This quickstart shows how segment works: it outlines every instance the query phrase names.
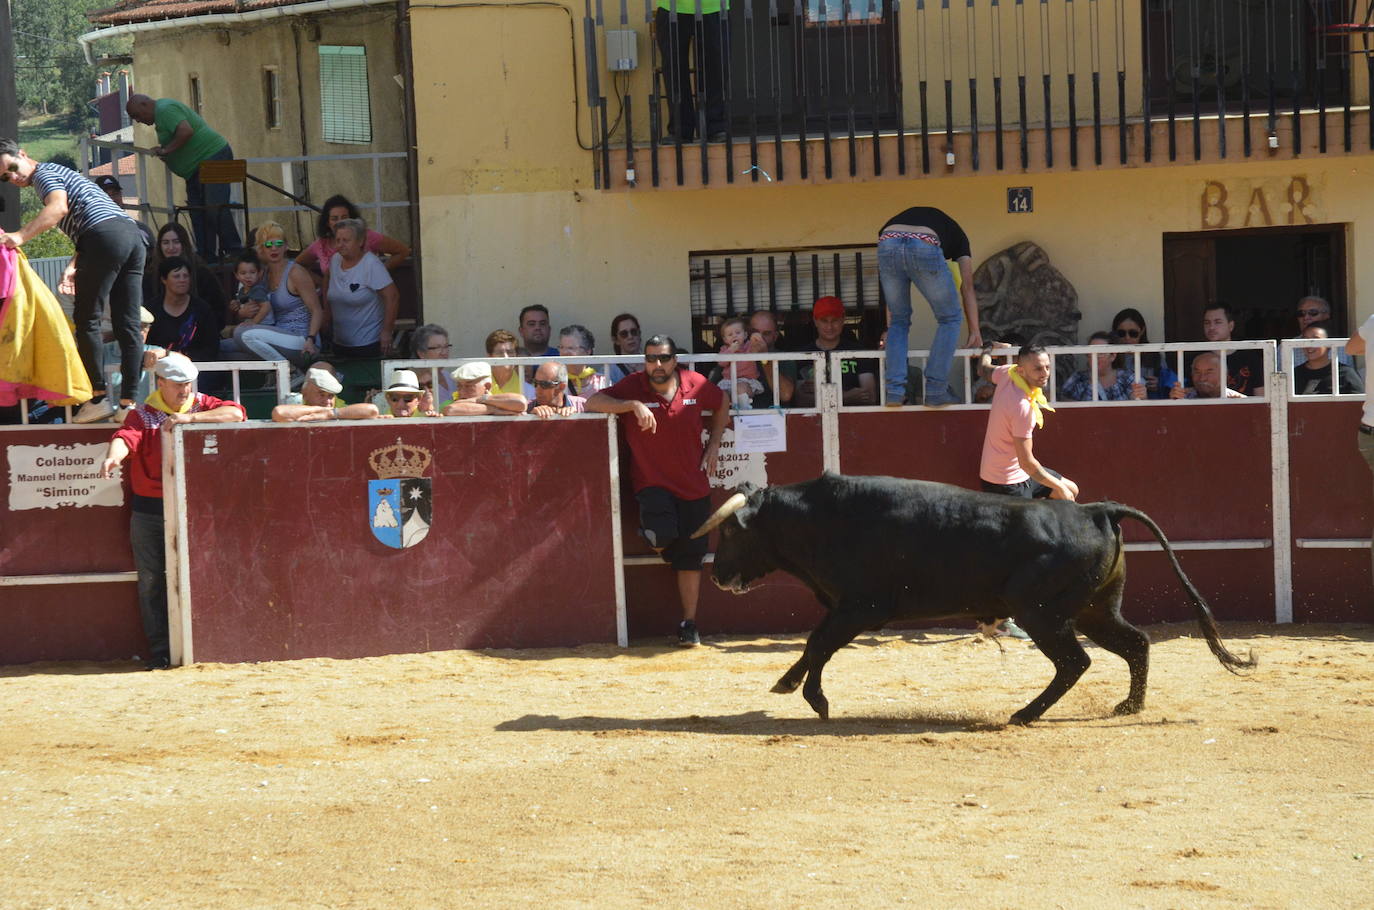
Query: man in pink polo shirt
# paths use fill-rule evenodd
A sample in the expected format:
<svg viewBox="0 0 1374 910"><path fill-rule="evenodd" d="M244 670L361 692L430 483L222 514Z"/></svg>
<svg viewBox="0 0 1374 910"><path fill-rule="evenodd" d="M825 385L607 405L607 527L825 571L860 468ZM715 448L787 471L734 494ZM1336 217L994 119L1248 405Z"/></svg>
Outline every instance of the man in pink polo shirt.
<svg viewBox="0 0 1374 910"><path fill-rule="evenodd" d="M1041 464L1034 457L1032 439L1034 430L1043 424L1042 410L1051 410L1042 390L1048 385L1050 373L1050 356L1042 345L1028 344L1020 348L1015 365L1003 365L992 371L991 378L996 387L992 400L981 458L980 475L984 491L1032 499L1045 498L1076 500L1079 490L1075 483ZM991 356L985 351L980 365L985 373L991 368Z"/></svg>
<svg viewBox="0 0 1374 910"><path fill-rule="evenodd" d="M683 613L678 632L679 645L694 646L700 641L695 619L703 559L707 549L707 535L694 540L691 535L711 516L709 475L715 472L720 439L730 418L729 397L702 374L679 366L671 337L654 334L644 345L646 369L629 375L586 401L586 411L634 415L635 423L623 422L625 437L631 453L631 481L639 505L642 534L657 553L675 569ZM712 410L708 441L702 445L703 410Z"/></svg>

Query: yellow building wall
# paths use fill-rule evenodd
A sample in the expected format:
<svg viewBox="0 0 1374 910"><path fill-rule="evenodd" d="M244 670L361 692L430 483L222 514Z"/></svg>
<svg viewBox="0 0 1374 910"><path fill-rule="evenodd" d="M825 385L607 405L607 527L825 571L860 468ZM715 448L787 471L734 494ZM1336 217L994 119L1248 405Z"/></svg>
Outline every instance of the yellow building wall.
<svg viewBox="0 0 1374 910"><path fill-rule="evenodd" d="M637 313L645 329L689 337L689 255L695 251L873 243L884 220L911 204L935 205L957 218L970 234L977 263L1023 239L1038 243L1079 292L1082 338L1126 305L1142 310L1159 340L1163 323L1162 233L1206 230L1221 221L1220 209L1202 204L1214 181L1227 188L1227 227L1262 225L1261 207L1246 211L1257 189L1273 224L1288 223L1287 194L1295 176L1309 189L1297 223L1350 223L1346 253L1351 314L1362 313L1360 290L1374 282L1374 241L1364 225L1374 201L1374 156L1196 166L1175 165L1095 172L888 180L846 185L744 185L688 191L638 190L608 193L592 189L592 155L580 149L574 129L572 54L566 15L556 7L413 11L426 318L453 329L458 355L480 354L483 337L494 328L514 329L519 308L535 302L548 306L555 326L584 322L598 335L598 352L609 352L608 321L621 310ZM1032 185L1036 210L1030 214L1006 214L1006 188ZM917 306L916 338L928 337L934 326L927 311ZM587 137L586 110L581 110L581 136Z"/></svg>
<svg viewBox="0 0 1374 910"><path fill-rule="evenodd" d="M190 76L200 78L203 118L229 141L236 156L246 158L405 152L404 94L394 77L401 71L396 56L396 15L390 10L363 9L309 20L285 19L238 27L177 29L137 34L134 49L134 90L156 98L167 97L190 103ZM319 45L361 45L366 47L373 142L366 144L323 141L320 104ZM373 211L365 207L375 196L371 160L312 162L295 172L306 181L294 191L319 205L332 194L343 193L361 207L369 226L377 227ZM315 215L284 212L253 214L252 223L273 219L283 223L293 244L314 240ZM408 199L405 159L386 159L380 167L384 200ZM263 71L276 66L280 78L281 127L267 129ZM386 234L410 241L410 218L405 209L385 209L381 228ZM253 208L290 203L284 196L250 182L247 199ZM166 206L164 168L155 162L149 176L150 202ZM252 164L250 172L278 186L287 186L282 164ZM135 126L135 144L145 147L157 144L153 127ZM177 203L184 202L184 181L172 179Z"/></svg>

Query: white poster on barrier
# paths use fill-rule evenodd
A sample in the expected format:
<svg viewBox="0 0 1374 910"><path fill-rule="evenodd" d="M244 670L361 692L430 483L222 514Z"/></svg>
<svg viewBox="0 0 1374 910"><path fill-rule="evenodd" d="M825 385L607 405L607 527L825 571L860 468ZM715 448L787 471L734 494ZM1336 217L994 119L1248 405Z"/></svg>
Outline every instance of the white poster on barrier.
<svg viewBox="0 0 1374 910"><path fill-rule="evenodd" d="M756 452L760 453L786 451L787 447L786 434L786 418L780 413L748 415L741 414L734 417L735 447L736 452Z"/></svg>
<svg viewBox="0 0 1374 910"><path fill-rule="evenodd" d="M107 450L107 443L31 446L13 445L7 447L9 474L9 511L49 508L118 507L124 505L124 495L118 474L112 479L98 478L98 471Z"/></svg>
<svg viewBox="0 0 1374 910"><path fill-rule="evenodd" d="M718 453L717 471L709 477L711 487L731 489L747 482L759 487L767 486L767 474L766 455L761 452L742 451L737 448L736 435L733 428L726 428L723 433ZM707 431L703 430L703 443L709 438Z"/></svg>

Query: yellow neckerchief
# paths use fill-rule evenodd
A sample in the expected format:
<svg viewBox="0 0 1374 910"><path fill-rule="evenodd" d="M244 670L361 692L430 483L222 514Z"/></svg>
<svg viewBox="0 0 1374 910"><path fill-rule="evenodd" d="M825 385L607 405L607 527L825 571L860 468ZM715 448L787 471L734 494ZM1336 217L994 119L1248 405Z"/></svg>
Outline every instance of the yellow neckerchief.
<svg viewBox="0 0 1374 910"><path fill-rule="evenodd" d="M589 365L576 374L570 373L568 378L573 382L579 395L583 385L595 372L594 368Z"/></svg>
<svg viewBox="0 0 1374 910"><path fill-rule="evenodd" d="M1044 419L1041 409L1054 412L1054 408L1050 406L1041 388L1031 386L1029 382L1022 376L1018 365L1012 365L1009 371L1009 375L1017 387L1025 393L1030 403L1035 423L1038 429L1044 426Z"/></svg>
<svg viewBox="0 0 1374 910"><path fill-rule="evenodd" d="M195 397L194 393L188 397L180 409L174 410L166 404L159 390L155 389L144 402L149 406L157 410L167 414L188 412L194 402Z"/></svg>

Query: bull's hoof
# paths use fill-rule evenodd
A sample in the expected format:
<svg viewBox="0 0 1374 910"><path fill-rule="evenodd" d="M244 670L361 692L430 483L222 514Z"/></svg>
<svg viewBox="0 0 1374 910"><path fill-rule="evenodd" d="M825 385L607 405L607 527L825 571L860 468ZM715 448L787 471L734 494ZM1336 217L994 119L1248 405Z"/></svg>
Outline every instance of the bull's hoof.
<svg viewBox="0 0 1374 910"><path fill-rule="evenodd" d="M802 681L799 679L794 681L784 676L771 688L771 692L779 694L789 694L795 692Z"/></svg>
<svg viewBox="0 0 1374 910"><path fill-rule="evenodd" d="M1144 703L1143 698L1139 700L1128 698L1117 705L1113 710L1113 715L1118 716L1132 715L1139 713L1143 710Z"/></svg>
<svg viewBox="0 0 1374 910"><path fill-rule="evenodd" d="M806 697L807 701L815 711L821 720L828 720L829 714L828 700L821 694L817 694L815 697Z"/></svg>
<svg viewBox="0 0 1374 910"><path fill-rule="evenodd" d="M1029 725L1038 719L1039 715L1034 715L1021 711L1012 715L1008 722L1009 725L1025 726Z"/></svg>

